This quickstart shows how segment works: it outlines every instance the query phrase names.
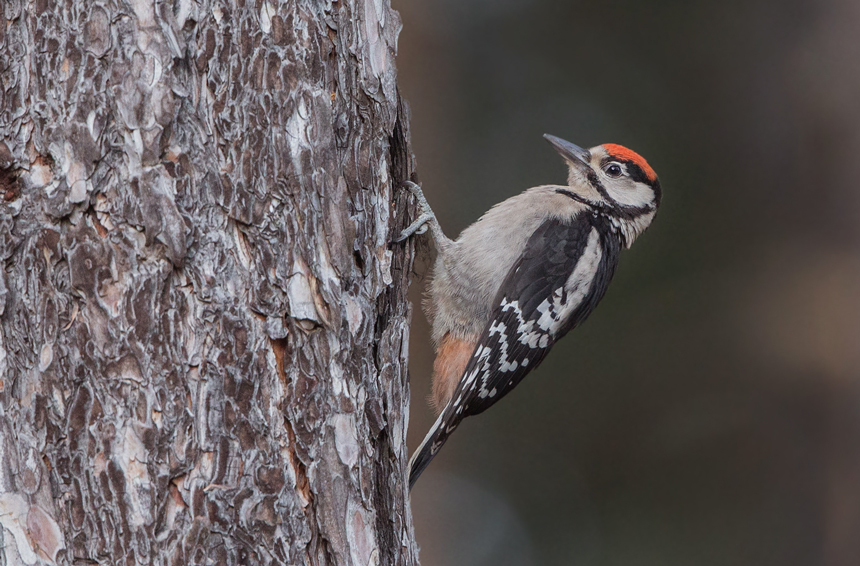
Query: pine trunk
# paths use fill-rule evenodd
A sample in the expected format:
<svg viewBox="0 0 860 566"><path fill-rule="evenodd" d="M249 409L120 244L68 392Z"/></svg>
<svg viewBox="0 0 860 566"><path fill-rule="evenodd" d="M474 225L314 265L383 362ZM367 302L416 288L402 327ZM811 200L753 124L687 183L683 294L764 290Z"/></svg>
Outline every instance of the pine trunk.
<svg viewBox="0 0 860 566"><path fill-rule="evenodd" d="M401 22L386 0L175 1L4 0L0 25L0 386L0 564L416 564L405 474L408 391L406 360L411 311L406 296L412 261L412 248L388 244L409 216L406 193L398 188L413 172L407 120L396 86L394 55Z"/></svg>

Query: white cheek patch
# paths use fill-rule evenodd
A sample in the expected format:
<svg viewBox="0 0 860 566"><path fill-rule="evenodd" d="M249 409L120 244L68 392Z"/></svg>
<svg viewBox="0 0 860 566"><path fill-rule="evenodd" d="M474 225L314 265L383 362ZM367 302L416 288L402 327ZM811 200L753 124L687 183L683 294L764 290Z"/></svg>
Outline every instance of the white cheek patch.
<svg viewBox="0 0 860 566"><path fill-rule="evenodd" d="M653 189L644 183L632 182L629 179L624 181L604 182L604 186L610 197L620 204L625 206L638 207L644 207L652 204L654 197Z"/></svg>

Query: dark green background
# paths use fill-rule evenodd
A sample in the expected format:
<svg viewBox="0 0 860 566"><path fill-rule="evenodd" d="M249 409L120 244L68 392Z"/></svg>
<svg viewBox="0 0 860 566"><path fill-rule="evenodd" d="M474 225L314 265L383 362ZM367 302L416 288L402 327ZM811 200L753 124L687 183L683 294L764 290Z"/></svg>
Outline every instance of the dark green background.
<svg viewBox="0 0 860 566"><path fill-rule="evenodd" d="M463 423L413 491L413 511L424 566L492 565L860 565L860 148L860 3L856 0L717 2L494 0L394 0L404 22L398 57L400 87L411 106L411 126L420 179L444 229L452 238L494 203L537 184L564 182L563 163L540 135L549 132L587 147L610 141L644 154L660 176L665 198L653 226L625 254L609 293L586 324L561 340L545 363L493 409ZM411 346L412 409L408 444L414 449L433 420L426 402L432 358L426 321L416 309Z"/></svg>

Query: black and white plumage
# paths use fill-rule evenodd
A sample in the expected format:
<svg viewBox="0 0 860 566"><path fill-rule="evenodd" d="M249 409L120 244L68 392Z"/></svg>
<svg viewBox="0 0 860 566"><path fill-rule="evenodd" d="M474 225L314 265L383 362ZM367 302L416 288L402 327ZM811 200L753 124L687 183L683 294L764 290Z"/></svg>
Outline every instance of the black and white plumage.
<svg viewBox="0 0 860 566"><path fill-rule="evenodd" d="M483 412L515 387L525 375L540 364L557 341L589 316L605 293L617 265L620 249L628 246L650 224L660 200L660 187L655 174L642 158L624 147L606 144L587 151L557 138L546 136L567 160L571 170L568 186L539 186L497 205L454 241L446 239L418 188L413 186L424 210L421 218L403 233L406 237L428 223L440 254L436 262L430 296L437 353L433 388L441 413L410 462L410 488L463 418Z"/></svg>

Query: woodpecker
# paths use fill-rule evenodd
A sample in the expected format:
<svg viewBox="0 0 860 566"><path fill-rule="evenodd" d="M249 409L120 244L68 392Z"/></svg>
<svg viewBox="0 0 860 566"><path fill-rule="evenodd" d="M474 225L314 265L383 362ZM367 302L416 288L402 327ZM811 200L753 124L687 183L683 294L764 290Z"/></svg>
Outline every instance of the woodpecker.
<svg viewBox="0 0 860 566"><path fill-rule="evenodd" d="M438 253L434 266L425 310L432 323L432 336L436 351L432 383L432 403L439 416L410 461L410 489L463 418L483 412L509 392L543 360L556 342L589 316L606 291L616 267L620 250L629 247L652 222L662 197L657 174L638 153L617 144L603 144L587 150L548 133L544 136L565 160L569 170L567 185L540 185L497 204L453 241L444 235L418 184L406 184L416 197L422 214L400 234L397 242L429 230Z"/></svg>

